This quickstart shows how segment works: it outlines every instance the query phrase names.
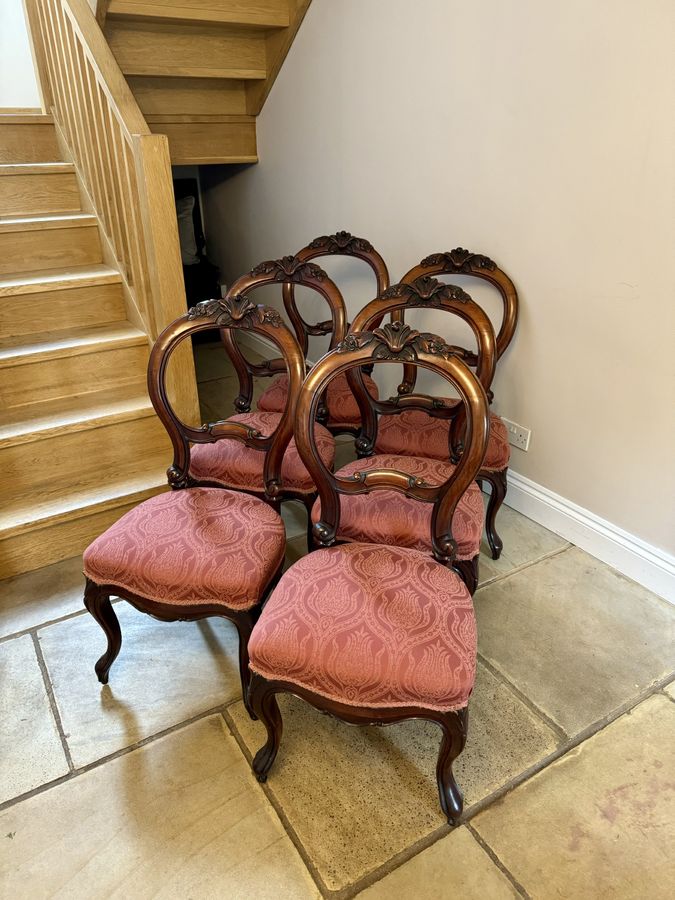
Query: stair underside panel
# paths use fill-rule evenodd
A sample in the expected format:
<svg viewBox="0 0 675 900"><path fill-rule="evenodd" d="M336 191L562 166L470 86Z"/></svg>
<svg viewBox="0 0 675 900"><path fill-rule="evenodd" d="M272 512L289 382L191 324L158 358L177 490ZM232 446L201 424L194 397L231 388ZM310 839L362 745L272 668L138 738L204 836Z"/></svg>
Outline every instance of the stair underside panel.
<svg viewBox="0 0 675 900"><path fill-rule="evenodd" d="M119 65L125 75L157 75L211 78L264 79L266 74L266 50L264 33L242 30L235 32L220 28L183 25L168 25L146 22L115 21L106 25L106 36Z"/></svg>
<svg viewBox="0 0 675 900"><path fill-rule="evenodd" d="M119 17L145 18L154 20L192 22L207 22L218 24L246 25L260 28L285 27L289 24L288 0L111 0L107 10L108 19Z"/></svg>
<svg viewBox="0 0 675 900"><path fill-rule="evenodd" d="M127 80L143 114L148 115L166 114L213 115L246 115L246 97L245 82L241 80L169 77L163 76L154 77L130 76Z"/></svg>
<svg viewBox="0 0 675 900"><path fill-rule="evenodd" d="M225 120L221 117L181 117L147 116L148 124L153 132L168 135L171 160L173 164L247 163L257 162L256 126L254 118L242 116Z"/></svg>

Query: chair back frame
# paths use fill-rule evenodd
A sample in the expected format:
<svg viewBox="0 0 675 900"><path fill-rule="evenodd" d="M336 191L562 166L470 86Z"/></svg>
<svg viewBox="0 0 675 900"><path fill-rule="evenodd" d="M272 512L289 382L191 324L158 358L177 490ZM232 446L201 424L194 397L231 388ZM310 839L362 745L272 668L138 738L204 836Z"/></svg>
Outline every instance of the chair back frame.
<svg viewBox="0 0 675 900"><path fill-rule="evenodd" d="M517 291L512 280L490 257L458 247L450 251L435 253L428 256L404 275L400 282L412 284L421 277L460 274L484 280L491 284L499 291L503 306L502 322L496 337L496 362L500 359L512 340L517 324L519 308L519 301ZM405 370L403 383L399 386L399 393L410 393L414 388L414 371Z"/></svg>
<svg viewBox="0 0 675 900"><path fill-rule="evenodd" d="M199 483L189 475L191 443L212 443L222 439L235 439L252 448L265 452L263 475L265 494L268 499L278 498L282 492L281 467L283 456L292 436L296 401L304 375L304 360L294 336L276 309L254 304L246 294L274 279L267 273L255 276L249 275L237 280L224 298L200 302L165 328L156 341L149 358L147 382L151 401L172 442L174 456L172 464L167 471L168 484L174 489L193 486ZM270 340L279 350L289 377L289 392L286 408L274 432L264 437L254 429L240 422L219 421L194 427L182 422L173 408L167 393L167 370L170 359L179 344L193 334L217 327L230 336L232 332L243 331L256 333Z"/></svg>
<svg viewBox="0 0 675 900"><path fill-rule="evenodd" d="M392 286L364 307L355 318L350 329L350 334L371 330L386 315L403 327L404 311L410 309L431 309L445 311L458 316L470 326L475 336L477 347L477 353L453 345L449 345L455 355L468 365L476 367L476 375L489 397L496 364L496 348L494 331L487 315L462 288L451 284L446 284L428 276L422 276L410 284L402 282ZM446 405L442 399L411 393L416 380L416 366L404 362L406 382L410 374L410 390L386 401L375 400L367 395L359 372L349 372L347 378L357 399L364 394L370 398L367 406L362 405L362 429L357 441L357 450L361 456L372 453L377 438L378 414L397 415L408 409L422 409L435 417L453 420L448 451L449 456L456 459L461 449L461 436L464 420L464 404Z"/></svg>
<svg viewBox="0 0 675 900"><path fill-rule="evenodd" d="M331 313L330 326L340 341L347 332L346 310L342 296L337 286L320 267L296 255L263 262L257 265L247 274L239 278L228 294L237 286L238 292L246 292L266 284L278 283L303 285L320 293L327 302ZM224 328L221 332L221 337L238 375L240 391L235 401L235 408L240 412L248 412L251 408L254 376L267 377L286 372L286 366L283 358L275 358L256 364L248 362L234 335ZM304 361L306 355L305 345L299 340Z"/></svg>
<svg viewBox="0 0 675 900"><path fill-rule="evenodd" d="M314 536L323 547L335 543L340 517L340 494L366 493L372 490L394 490L419 500L434 503L431 521L431 539L434 558L445 565L451 564L456 554L457 546L451 531L452 518L459 500L474 480L486 452L489 433L488 404L484 386L442 338L432 334L422 334L399 322L392 322L372 332L352 333L318 362L305 379L298 400L295 423L296 446L317 487L321 502L321 519L314 527ZM457 391L466 410L465 449L458 464L448 479L441 486L433 486L399 470L373 469L347 477L336 476L327 469L319 455L312 426L320 398L331 380L343 373L357 372L362 365L404 362L433 371L445 378ZM369 409L366 390L355 392L362 415Z"/></svg>

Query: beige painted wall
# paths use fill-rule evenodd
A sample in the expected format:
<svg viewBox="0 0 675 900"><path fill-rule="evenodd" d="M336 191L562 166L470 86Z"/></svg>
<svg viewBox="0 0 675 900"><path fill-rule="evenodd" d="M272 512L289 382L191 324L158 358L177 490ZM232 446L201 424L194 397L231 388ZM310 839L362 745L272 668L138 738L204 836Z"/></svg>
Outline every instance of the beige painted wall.
<svg viewBox="0 0 675 900"><path fill-rule="evenodd" d="M22 0L0 0L0 108L23 108L40 107L41 103L31 54Z"/></svg>
<svg viewBox="0 0 675 900"><path fill-rule="evenodd" d="M674 417L675 259L675 6L672 0L566 0L478 0L474 4L448 0L314 0L258 122L260 163L226 179L212 171L203 185L213 253L231 278L259 260L292 252L316 235L342 228L367 237L381 250L395 278L428 253L460 245L491 255L512 275L521 293L522 313L516 339L500 366L495 385L497 411L533 429L530 452L513 451L513 469L658 547L671 550L675 543ZM347 263L331 268L349 276L348 301L352 311L372 294L371 284ZM425 328L448 329L446 319L425 321Z"/></svg>

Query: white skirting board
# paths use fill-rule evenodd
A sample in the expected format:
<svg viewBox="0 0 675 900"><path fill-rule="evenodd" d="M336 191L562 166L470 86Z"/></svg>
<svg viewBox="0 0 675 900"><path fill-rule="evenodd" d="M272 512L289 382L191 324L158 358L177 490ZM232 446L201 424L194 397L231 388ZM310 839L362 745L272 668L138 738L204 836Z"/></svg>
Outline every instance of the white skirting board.
<svg viewBox="0 0 675 900"><path fill-rule="evenodd" d="M675 604L675 556L651 545L602 518L516 472L508 471L508 490L505 503L517 511L559 535L671 603ZM254 334L249 333L238 337L242 344L266 356L274 355L271 346Z"/></svg>
<svg viewBox="0 0 675 900"><path fill-rule="evenodd" d="M675 604L675 556L651 545L602 518L523 476L510 470L508 476L508 489L505 503L517 511L559 535L671 603Z"/></svg>

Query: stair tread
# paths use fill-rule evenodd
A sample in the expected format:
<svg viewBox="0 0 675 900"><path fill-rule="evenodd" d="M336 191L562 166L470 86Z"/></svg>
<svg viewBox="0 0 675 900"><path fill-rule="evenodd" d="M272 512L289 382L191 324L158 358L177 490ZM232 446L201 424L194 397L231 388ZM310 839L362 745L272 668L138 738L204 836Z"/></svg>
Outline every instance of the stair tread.
<svg viewBox="0 0 675 900"><path fill-rule="evenodd" d="M0 113L0 125L11 124L53 124L53 116L41 112L31 113L3 113Z"/></svg>
<svg viewBox="0 0 675 900"><path fill-rule="evenodd" d="M46 290L52 291L93 284L121 283L122 279L118 271L105 264L89 265L47 269L9 275L0 275L0 296L21 294L40 293Z"/></svg>
<svg viewBox="0 0 675 900"><path fill-rule="evenodd" d="M0 176L7 175L24 175L47 174L67 174L75 172L75 167L70 163L54 161L56 162L28 163L4 163L0 164Z"/></svg>
<svg viewBox="0 0 675 900"><path fill-rule="evenodd" d="M154 414L144 381L140 380L135 383L65 398L60 398L8 409L0 412L0 447L28 441L43 437L75 431Z"/></svg>
<svg viewBox="0 0 675 900"><path fill-rule="evenodd" d="M60 519L67 520L82 517L133 501L144 499L140 494L153 492L166 485L166 469L171 461L164 457L161 463L158 461L130 477L116 479L109 484L104 484L78 491L69 491L66 496L54 497L44 500L33 498L35 502L27 503L25 496L2 506L0 512L0 537L5 538L51 524L56 524Z"/></svg>
<svg viewBox="0 0 675 900"><path fill-rule="evenodd" d="M82 212L65 212L61 213L40 214L16 216L0 216L0 232L39 230L55 228L87 226L97 226L97 220L95 215Z"/></svg>
<svg viewBox="0 0 675 900"><path fill-rule="evenodd" d="M26 336L12 336L0 339L0 365L7 364L17 360L28 361L32 356L41 357L46 354L63 355L64 351L73 351L79 348L101 349L101 345L110 344L126 345L146 342L147 335L127 321L123 321L107 325L78 327L58 331L44 332Z"/></svg>

